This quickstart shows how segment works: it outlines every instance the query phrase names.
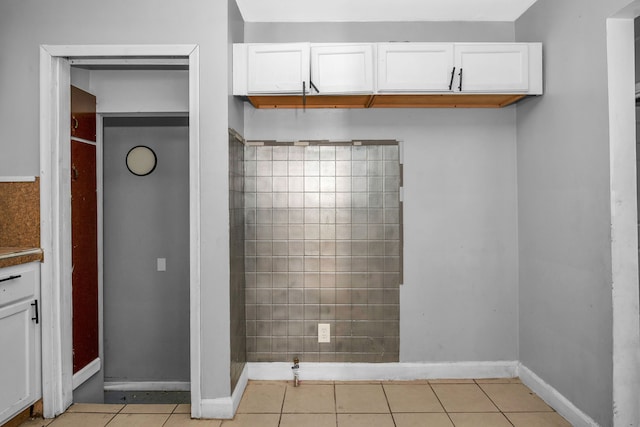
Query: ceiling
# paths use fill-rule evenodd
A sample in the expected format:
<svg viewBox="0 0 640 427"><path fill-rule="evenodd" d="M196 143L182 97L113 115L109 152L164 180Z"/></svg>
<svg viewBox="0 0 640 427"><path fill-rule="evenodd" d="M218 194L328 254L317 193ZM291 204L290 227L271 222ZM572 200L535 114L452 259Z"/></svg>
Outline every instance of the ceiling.
<svg viewBox="0 0 640 427"><path fill-rule="evenodd" d="M337 22L430 21L514 21L538 0L324 0L320 2L313 0L236 0L245 22Z"/></svg>

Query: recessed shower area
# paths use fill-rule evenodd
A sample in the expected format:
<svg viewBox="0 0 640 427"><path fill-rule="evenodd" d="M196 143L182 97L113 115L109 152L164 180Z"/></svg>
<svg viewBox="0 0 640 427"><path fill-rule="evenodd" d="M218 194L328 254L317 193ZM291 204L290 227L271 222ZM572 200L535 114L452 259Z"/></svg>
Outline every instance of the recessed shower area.
<svg viewBox="0 0 640 427"><path fill-rule="evenodd" d="M290 362L297 356L301 362L397 362L399 358L399 288L402 282L402 208L401 199L402 173L399 142L391 140L374 141L322 142L309 141L297 142L246 141L243 152L245 317L246 321L246 353L248 362Z"/></svg>

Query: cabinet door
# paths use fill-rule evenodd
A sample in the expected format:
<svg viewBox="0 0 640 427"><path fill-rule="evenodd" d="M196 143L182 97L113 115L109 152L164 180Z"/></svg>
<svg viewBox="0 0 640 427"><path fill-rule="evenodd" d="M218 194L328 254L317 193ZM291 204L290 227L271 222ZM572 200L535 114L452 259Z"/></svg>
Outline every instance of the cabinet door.
<svg viewBox="0 0 640 427"><path fill-rule="evenodd" d="M321 94L372 93L374 89L373 81L373 44L357 44L341 45L311 45L311 80Z"/></svg>
<svg viewBox="0 0 640 427"><path fill-rule="evenodd" d="M71 85L71 136L77 138L93 141L96 141L96 100L95 96Z"/></svg>
<svg viewBox="0 0 640 427"><path fill-rule="evenodd" d="M247 90L249 94L266 93L303 93L303 87L308 91L309 85L309 43L290 43L288 44L252 44L247 46Z"/></svg>
<svg viewBox="0 0 640 427"><path fill-rule="evenodd" d="M454 71L454 63L453 44L425 43L379 43L378 48L378 92L447 92L452 90Z"/></svg>
<svg viewBox="0 0 640 427"><path fill-rule="evenodd" d="M456 81L455 91L470 92L505 93L519 93L528 92L529 85L528 44L513 44L505 43L503 44L455 44L455 58L458 75Z"/></svg>
<svg viewBox="0 0 640 427"><path fill-rule="evenodd" d="M38 263L33 263L0 269L0 277L3 294L10 295L0 301L0 369L0 425L34 403L41 396L40 385L39 326L33 318L37 317L35 301L39 298L39 267Z"/></svg>

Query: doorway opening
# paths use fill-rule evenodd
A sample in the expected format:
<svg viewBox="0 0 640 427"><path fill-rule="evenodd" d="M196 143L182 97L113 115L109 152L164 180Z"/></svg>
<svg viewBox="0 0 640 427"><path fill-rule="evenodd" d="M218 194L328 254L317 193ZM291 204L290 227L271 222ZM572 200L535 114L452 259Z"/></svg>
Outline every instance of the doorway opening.
<svg viewBox="0 0 640 427"><path fill-rule="evenodd" d="M73 401L71 302L71 215L69 177L71 173L70 151L69 104L70 70L72 60L102 61L113 67L125 66L157 67L159 62L169 62L177 59L188 65L188 154L188 239L189 357L188 377L190 382L191 414L195 419L201 417L200 366L200 297L199 264L200 245L197 237L200 233L199 207L199 116L198 89L199 50L197 45L140 46L81 45L77 46L42 46L40 54L41 72L40 78L41 108L40 136L41 158L41 245L48 257L42 265L42 300L49 308L42 318L52 327L43 329L43 397L45 417L53 417L64 412Z"/></svg>

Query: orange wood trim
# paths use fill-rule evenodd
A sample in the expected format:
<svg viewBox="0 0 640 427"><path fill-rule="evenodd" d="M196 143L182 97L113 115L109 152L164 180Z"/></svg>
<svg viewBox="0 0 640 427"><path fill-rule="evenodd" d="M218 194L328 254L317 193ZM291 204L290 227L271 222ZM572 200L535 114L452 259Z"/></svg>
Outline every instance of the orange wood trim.
<svg viewBox="0 0 640 427"><path fill-rule="evenodd" d="M259 109L334 108L500 108L513 104L528 95L521 94L394 94L392 95L319 95L306 97L306 106L303 106L303 97L298 95L279 95L249 96L249 100L254 107Z"/></svg>

